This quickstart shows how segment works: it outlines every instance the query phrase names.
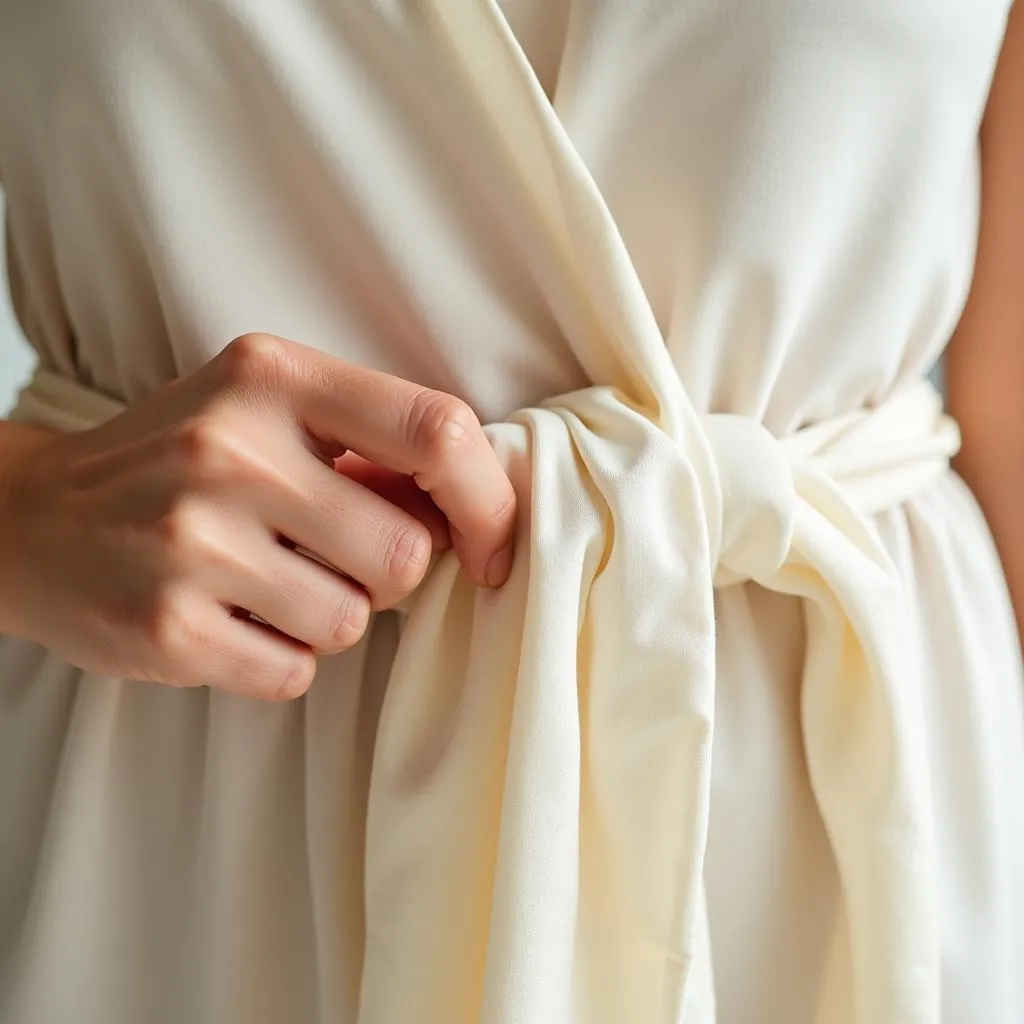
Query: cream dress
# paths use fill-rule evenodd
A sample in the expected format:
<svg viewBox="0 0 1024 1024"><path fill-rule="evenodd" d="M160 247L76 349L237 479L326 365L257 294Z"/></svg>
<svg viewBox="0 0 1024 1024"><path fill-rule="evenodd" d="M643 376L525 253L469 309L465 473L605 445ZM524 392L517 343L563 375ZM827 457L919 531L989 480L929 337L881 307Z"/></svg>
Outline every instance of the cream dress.
<svg viewBox="0 0 1024 1024"><path fill-rule="evenodd" d="M523 513L514 577L499 594L475 593L451 559L442 560L407 613L380 614L357 649L323 662L310 695L285 707L88 676L26 641L0 641L0 1019L6 1024L647 1024L1019 1023L1024 1020L1024 718L1019 643L992 543L973 499L945 466L956 432L921 385L954 327L971 278L978 206L977 131L1006 21L1008 0L90 0L0 0L0 177L8 199L11 284L23 327L49 372L22 401L22 415L58 426L88 426L103 409L70 380L128 401L196 368L240 333L270 331L467 398L487 423L520 493Z"/></svg>

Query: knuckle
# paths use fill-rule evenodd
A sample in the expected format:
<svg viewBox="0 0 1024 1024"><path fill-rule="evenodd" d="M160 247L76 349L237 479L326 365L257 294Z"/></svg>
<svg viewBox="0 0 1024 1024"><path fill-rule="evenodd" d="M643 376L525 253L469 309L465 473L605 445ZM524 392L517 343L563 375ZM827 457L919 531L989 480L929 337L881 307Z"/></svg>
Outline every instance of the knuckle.
<svg viewBox="0 0 1024 1024"><path fill-rule="evenodd" d="M346 650L359 642L365 633L369 621L370 611L370 602L366 595L353 589L346 591L339 602L331 625L330 634L336 650Z"/></svg>
<svg viewBox="0 0 1024 1024"><path fill-rule="evenodd" d="M431 464L445 463L460 453L475 431L480 429L479 421L473 411L464 401L450 394L424 389L418 393L413 400L410 412L411 440L414 449Z"/></svg>
<svg viewBox="0 0 1024 1024"><path fill-rule="evenodd" d="M214 483L234 480L248 473L253 467L253 461L249 454L240 434L222 417L212 415L194 419L184 424L177 432L174 440L186 466L189 478L199 482Z"/></svg>
<svg viewBox="0 0 1024 1024"><path fill-rule="evenodd" d="M175 662L194 648L196 629L189 602L180 587L169 585L157 590L151 603L145 625L148 640L158 653L165 659Z"/></svg>
<svg viewBox="0 0 1024 1024"><path fill-rule="evenodd" d="M211 570L215 578L233 577L250 572L252 567L247 557L245 543L239 543L239 531L237 523L220 521L215 515L206 513L204 509L201 513L194 513L194 521L191 529L188 550L181 551L186 560L181 568L191 574L204 573L208 578Z"/></svg>
<svg viewBox="0 0 1024 1024"><path fill-rule="evenodd" d="M205 470L218 464L224 451L228 446L226 426L218 419L210 415L193 419L181 425L175 433L173 440L179 453L190 467Z"/></svg>
<svg viewBox="0 0 1024 1024"><path fill-rule="evenodd" d="M288 344L282 339L263 333L256 332L242 335L232 341L225 349L222 356L227 375L230 381L237 384L245 384L264 381L269 377L277 375L285 371L288 365Z"/></svg>
<svg viewBox="0 0 1024 1024"><path fill-rule="evenodd" d="M432 541L429 531L419 523L405 523L391 531L386 543L384 566L387 577L393 587L404 593L412 591L422 580L428 566L432 550Z"/></svg>
<svg viewBox="0 0 1024 1024"><path fill-rule="evenodd" d="M155 523L155 531L163 549L175 560L191 553L202 546L202 539L207 531L205 512L196 498L189 495L177 498Z"/></svg>

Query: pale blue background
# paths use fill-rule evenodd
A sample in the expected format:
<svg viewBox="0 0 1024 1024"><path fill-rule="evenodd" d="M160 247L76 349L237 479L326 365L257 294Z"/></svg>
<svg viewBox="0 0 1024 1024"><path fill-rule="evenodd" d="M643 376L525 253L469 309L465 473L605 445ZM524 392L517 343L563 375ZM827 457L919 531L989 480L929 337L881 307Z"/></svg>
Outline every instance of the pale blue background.
<svg viewBox="0 0 1024 1024"><path fill-rule="evenodd" d="M4 247L0 244L0 310L0 415L7 411L12 403L16 391L29 372L31 365L31 359L27 345L21 335L11 310L7 286L6 272L3 261ZM3 198L0 192L0 224L3 216Z"/></svg>

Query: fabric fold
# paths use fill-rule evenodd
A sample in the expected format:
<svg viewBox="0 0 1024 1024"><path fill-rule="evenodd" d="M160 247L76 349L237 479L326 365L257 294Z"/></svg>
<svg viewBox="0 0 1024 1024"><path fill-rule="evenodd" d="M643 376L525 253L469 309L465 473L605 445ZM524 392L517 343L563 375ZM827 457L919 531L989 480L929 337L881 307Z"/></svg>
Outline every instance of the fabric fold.
<svg viewBox="0 0 1024 1024"><path fill-rule="evenodd" d="M412 602L385 698L371 780L366 859L366 940L361 1021L714 1021L713 969L705 919L702 868L707 832L715 681L714 587L749 581L806 599L807 637L802 723L810 776L842 877L847 919L836 926L834 996L825 995L825 1020L852 991L857 1021L938 1020L938 957L928 792L915 722L921 700L913 665L904 661L905 612L897 576L852 494L859 486L871 507L897 504L941 468L955 449L956 431L923 381L878 407L777 440L752 421L730 416L703 417L701 439L713 456L713 494L704 488L687 451L612 388L597 387L566 395L488 428L525 509L512 577L501 591L477 591L452 557L443 557ZM47 424L85 423L99 407L90 389L61 380L66 409ZM45 423L47 406L30 396L55 393L52 377L41 370L18 405L21 417ZM885 454L897 448L908 472L892 473Z"/></svg>
<svg viewBox="0 0 1024 1024"><path fill-rule="evenodd" d="M494 431L529 510L512 579L500 593L474 595L452 561L444 564L416 600L389 683L371 782L368 846L367 940L362 1019L525 1021L678 1021L686 1005L713 1006L708 944L701 941L702 867L707 833L714 698L714 538L698 477L680 448L607 389L594 389L518 417L527 434ZM920 696L913 665L904 661L905 609L894 571L866 520L809 458L794 464L773 438L748 445L716 423L709 432L730 448L712 508L723 506L723 564L733 583L745 578L807 600L808 648L803 690L803 729L810 774L844 885L848 924L838 926L836 996L853 991L858 1021L937 1021L939 982L929 793L916 728ZM707 1010L686 1020L713 1021Z"/></svg>
<svg viewBox="0 0 1024 1024"><path fill-rule="evenodd" d="M708 434L673 373L640 284L601 196L568 140L495 3L456 0L429 5L459 67L567 265L564 282L594 319L586 336L570 339L584 366L600 368L602 389L565 397L548 406L566 425L556 432L529 415L533 479L527 559L520 554L517 581L489 604L476 602L472 627L443 680L463 670L460 693L482 685L506 715L490 735L493 787L476 801L454 798L463 820L498 820L498 842L487 847L494 870L487 935L445 925L445 908L459 899L461 872L480 856L479 840L454 838L454 823L433 832L444 789L416 780L415 795L402 785L413 750L438 746L432 729L413 742L394 722L418 717L414 692L427 701L421 658L399 656L386 703L370 800L368 931L363 1020L381 1022L415 1011L420 1018L458 1020L462 1008L431 1000L477 949L485 948L479 1020L677 1020L695 978L711 979L711 970L693 971L708 804L714 685L713 582L726 538L726 570L807 600L808 638L802 723L811 779L837 860L849 921L836 946L848 949L849 986L859 1021L938 1019L939 954L927 765L915 728L921 694L901 646L907 620L894 568L866 522L825 475L805 462L790 472L758 431L719 421ZM474 716L462 709L445 727L446 778L476 772L481 766L459 752L480 742ZM433 922L434 940L376 944L375 922ZM436 951L440 957L424 990L396 992L387 977L407 977ZM519 634L524 642L499 666L472 638ZM418 881L404 910L393 902L394 879L414 871ZM414 612L403 649L431 646ZM939 447L953 438L925 414ZM711 434L735 460L716 459ZM397 732L406 736L401 750L387 742ZM434 592L426 607L447 601Z"/></svg>

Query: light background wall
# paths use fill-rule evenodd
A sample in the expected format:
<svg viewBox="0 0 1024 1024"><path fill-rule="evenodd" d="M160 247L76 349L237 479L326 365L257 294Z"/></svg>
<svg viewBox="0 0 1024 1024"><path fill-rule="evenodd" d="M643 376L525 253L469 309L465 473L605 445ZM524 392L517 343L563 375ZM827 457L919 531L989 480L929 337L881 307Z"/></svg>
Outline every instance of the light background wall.
<svg viewBox="0 0 1024 1024"><path fill-rule="evenodd" d="M10 408L17 390L28 375L32 363L28 347L21 334L11 309L7 283L6 270L3 263L4 247L0 244L0 416ZM0 227L3 222L3 198L0 192Z"/></svg>

